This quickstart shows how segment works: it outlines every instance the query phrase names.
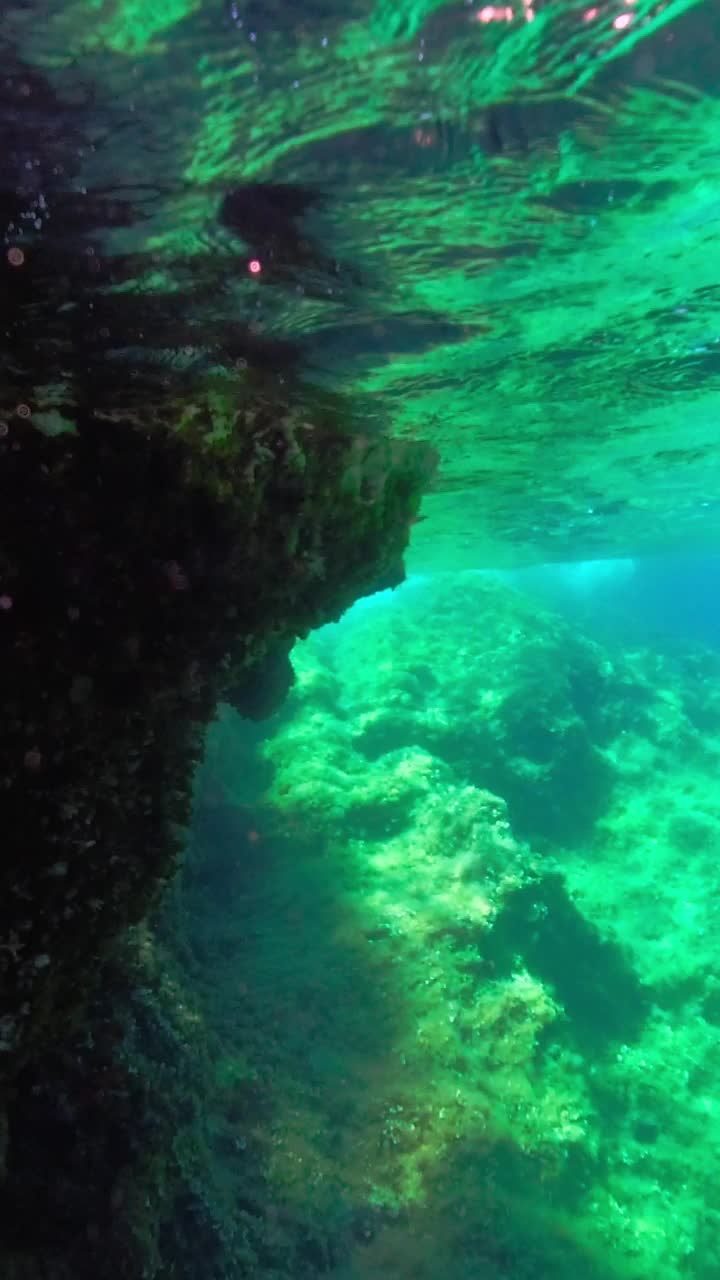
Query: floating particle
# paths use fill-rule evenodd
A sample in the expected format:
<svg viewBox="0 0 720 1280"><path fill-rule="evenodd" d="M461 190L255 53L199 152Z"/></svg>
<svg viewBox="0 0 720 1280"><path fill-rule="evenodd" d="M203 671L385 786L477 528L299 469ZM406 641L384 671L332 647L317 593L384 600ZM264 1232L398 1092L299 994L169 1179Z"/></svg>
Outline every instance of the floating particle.
<svg viewBox="0 0 720 1280"><path fill-rule="evenodd" d="M13 608L13 597L6 593L0 594L0 611L7 612Z"/></svg>
<svg viewBox="0 0 720 1280"><path fill-rule="evenodd" d="M31 748L25 753L23 761L25 768L32 772L37 772L42 766L43 762L43 758L42 754L38 748Z"/></svg>
<svg viewBox="0 0 720 1280"><path fill-rule="evenodd" d="M186 573L182 566L174 559L165 563L164 567L164 571L170 586L173 591L185 591L189 590L190 584Z"/></svg>
<svg viewBox="0 0 720 1280"><path fill-rule="evenodd" d="M254 258L249 261L248 266L249 272L254 275L259 275L262 271L262 264L259 259Z"/></svg>
<svg viewBox="0 0 720 1280"><path fill-rule="evenodd" d="M4 438L8 435L9 429L7 422L0 420L0 438Z"/></svg>
<svg viewBox="0 0 720 1280"><path fill-rule="evenodd" d="M16 246L10 248L7 252L7 260L10 265L16 267L22 266L25 261L25 255L22 249Z"/></svg>
<svg viewBox="0 0 720 1280"><path fill-rule="evenodd" d="M413 130L413 142L417 145L425 148L434 146L437 141L437 136L434 130L418 127Z"/></svg>
<svg viewBox="0 0 720 1280"><path fill-rule="evenodd" d="M18 417L25 419L29 418L31 415L31 407L25 403L19 403L16 408L16 413Z"/></svg>

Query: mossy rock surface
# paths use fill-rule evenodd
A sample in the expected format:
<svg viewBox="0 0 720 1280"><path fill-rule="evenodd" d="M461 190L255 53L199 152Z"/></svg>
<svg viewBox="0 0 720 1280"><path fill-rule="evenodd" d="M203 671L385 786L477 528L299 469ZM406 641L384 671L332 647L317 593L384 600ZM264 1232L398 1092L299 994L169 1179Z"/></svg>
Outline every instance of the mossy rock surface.
<svg viewBox="0 0 720 1280"><path fill-rule="evenodd" d="M282 666L294 636L341 612L359 594L400 579L408 522L428 472L428 454L375 443L374 456L385 452L386 484L372 511L340 489L354 447L341 431L320 423L304 448L302 477L282 451L268 450L249 477L247 458L255 458L256 439L241 432L222 449L165 430L146 436L132 422L112 423L89 416L72 437L50 440L19 419L0 444L2 454L0 583L6 606L0 615L4 725L0 744L5 821L0 938L2 1064L7 1068L57 1032L80 1001L105 945L123 926L142 917L158 888L171 876L189 813L192 774L202 755L204 727L223 693L254 714L271 709L284 691ZM288 406L265 407L265 421L278 424L273 440L286 440L281 428L291 417Z"/></svg>

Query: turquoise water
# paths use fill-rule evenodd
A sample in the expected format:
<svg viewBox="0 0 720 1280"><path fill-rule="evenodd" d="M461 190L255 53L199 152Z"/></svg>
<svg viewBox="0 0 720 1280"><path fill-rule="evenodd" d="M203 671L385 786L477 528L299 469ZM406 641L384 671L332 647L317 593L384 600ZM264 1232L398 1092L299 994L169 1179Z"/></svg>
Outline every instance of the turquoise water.
<svg viewBox="0 0 720 1280"><path fill-rule="evenodd" d="M220 978L206 1011L221 1020L229 1054L242 1050L241 1129L255 1168L268 1171L254 1209L267 1228L266 1199L271 1186L273 1265L301 1275L455 1277L714 1275L717 1017L717 808L713 784L719 746L718 647L689 633L703 606L697 594L665 629L647 603L658 591L658 568L626 563L562 567L530 575L535 594L487 573L424 578L366 602L294 649L295 686L283 710L260 736L227 709L211 732L198 798L199 825L188 898L203 966ZM664 570L664 588L688 584L690 569ZM242 974L242 999L233 994L231 1022L225 1000ZM273 1120L255 1116L258 1090ZM552 593L554 611L537 600Z"/></svg>
<svg viewBox="0 0 720 1280"><path fill-rule="evenodd" d="M19 1L0 12L0 1005L0 1280L716 1280L720 1274L720 686L717 203L719 9L713 0L529 0L487 5L441 0L111 0Z"/></svg>

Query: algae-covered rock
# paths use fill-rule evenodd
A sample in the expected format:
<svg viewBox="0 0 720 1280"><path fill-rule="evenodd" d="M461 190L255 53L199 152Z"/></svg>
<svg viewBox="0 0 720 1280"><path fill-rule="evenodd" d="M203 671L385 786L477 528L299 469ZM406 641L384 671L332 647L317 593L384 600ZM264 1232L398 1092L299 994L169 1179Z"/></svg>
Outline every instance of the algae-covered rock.
<svg viewBox="0 0 720 1280"><path fill-rule="evenodd" d="M317 991L299 994L313 979L298 966L296 1007L325 1001L328 1009L311 1030L319 1064L325 1056L342 1073L345 1116L331 1163L311 1135L325 1102L301 1099L273 1161L273 1176L299 1209L301 1190L293 1174L294 1152L339 1188L349 1182L366 1207L369 1256L385 1267L396 1223L408 1223L424 1205L432 1216L436 1184L455 1151L474 1149L481 1163L514 1165L510 1185L526 1160L537 1162L549 1183L561 1184L570 1165L595 1159L596 1123L593 1104L565 1011L546 976L527 968L528 939L518 936L512 958L493 939L520 900L537 903L530 931L541 928L546 876L554 864L517 837L504 797L468 779L459 745L461 725L443 711L443 699L457 696L445 682L446 668L457 671L455 620L481 601L504 609L506 621L519 606L504 588L483 589L456 579L457 601L451 606L451 583L426 584L421 608L419 586L404 587L391 604L380 599L295 650L296 684L262 751L274 774L264 797L281 835L298 849L289 866L273 859L271 876L297 904L278 944L285 953L312 954ZM357 1005L347 1054L332 1029L337 1010L334 986L353 975L364 994L369 980L373 999ZM356 1247L349 1250L347 1276L366 1275L364 1254ZM338 1084L320 1067L320 1099L336 1097ZM463 725L472 744L476 700L469 696ZM319 874L325 886L320 901L304 904ZM369 751L367 724L380 726ZM488 1276L506 1274L488 1260ZM233 792L230 774L223 770L228 796ZM437 641L444 620L448 640ZM287 959L282 972L295 972Z"/></svg>
<svg viewBox="0 0 720 1280"><path fill-rule="evenodd" d="M112 1232L107 1275L154 1276L164 1264L158 1234L183 1220L194 1247L212 1227L205 1173L177 1175L174 1130L183 1113L182 1089L173 1080L173 1045L153 1049L166 1021L159 1005L140 1015L145 979L137 964L121 965L117 1034L130 1039L127 1062L114 1048L105 1061L91 1040L104 1032L113 991L103 964L118 933L143 917L175 872L190 813L194 773L202 757L205 725L222 695L253 715L270 713L290 684L282 664L295 635L342 611L357 595L402 576L401 553L430 457L418 450L388 453L387 483L373 510L338 495L350 444L342 424L318 423L298 487L273 447L260 458L241 414L222 449L167 428L146 436L131 419L103 422L89 413L71 439L49 438L18 416L0 442L3 540L0 556L3 728L0 743L6 824L0 914L0 1070L7 1085L21 1078L6 1122L3 1110L4 1198L15 1207L13 1232L0 1243L22 1278L57 1252L52 1277L99 1275L101 1243ZM127 1189L122 1179L127 1147L146 1146L143 1113L155 1134L140 1165L132 1154ZM41 1157L43 1122L57 1134L57 1176ZM62 1233L91 1231L81 1266ZM46 1202L47 1239L34 1242L31 1223ZM328 560L322 577L310 569L303 546ZM141 1083L126 1076L151 1078L146 1106L134 1096ZM103 1115L106 1069L119 1077ZM218 1242L228 1267L245 1254ZM279 424L293 413L278 403L273 411ZM87 1011L100 975L98 1012ZM96 1177L92 1197L82 1203L88 1177ZM182 1023L179 997L167 1016ZM189 1046L176 1044L180 1062L188 1059ZM73 1099L90 1091L88 1106ZM175 1197L189 1198L182 1213ZM119 1169L117 1187L106 1180Z"/></svg>
<svg viewBox="0 0 720 1280"><path fill-rule="evenodd" d="M478 1233L486 1243L485 1274L593 1275L674 1280L707 1253L716 1228L713 1198L704 1189L717 1167L714 1074L718 1001L714 973L714 851L714 667L604 649L501 585L456 576L443 582L411 583L389 600L377 599L296 650L297 683L263 750L274 771L266 796L282 827L327 877L332 869L337 917L321 966L373 975L372 1035L358 1009L354 1026L360 1046L345 1062L348 1127L361 1158L368 1240L346 1263L345 1276L433 1274L416 1250L417 1235L428 1229L450 1276L458 1251L479 1259ZM340 1154L328 1169L308 1138L320 1104L309 1104L272 1167L299 1199L291 1173L296 1153L340 1182L348 1176ZM538 755L536 732L524 733L519 689L548 730L581 732L587 753ZM605 781L578 823L578 796L588 759L597 762ZM311 904L301 900L283 947L314 933ZM514 814L537 833L529 843L518 838ZM530 761L541 784L533 792L524 773ZM465 1218L450 1232L446 1224L460 1204ZM337 1007L326 988L327 1016ZM479 1203L476 1187L492 1185Z"/></svg>
<svg viewBox="0 0 720 1280"><path fill-rule="evenodd" d="M368 774L387 767L392 750L413 747L426 751L475 785L499 793L508 804L513 828L526 839L572 841L588 832L603 809L612 781L612 770L601 750L616 728L612 697L620 679L591 642L574 634L566 624L501 583L477 574L413 582L404 590L402 609L383 599L351 619L350 624L324 640L325 668L343 683L341 732Z"/></svg>
<svg viewBox="0 0 720 1280"><path fill-rule="evenodd" d="M232 304L232 324L213 309L235 275L252 287L241 246L204 238L209 211L217 224L218 192L200 208L179 191L159 222L195 220L183 250L163 251L159 225L147 230L156 191L148 174L138 185L113 147L112 174L102 172L95 89L73 87L34 43L40 30L29 11L10 14L0 130L6 172L1 203L5 242L0 272L8 316L0 381L0 777L5 835L0 879L0 1082L58 1038L81 1009L108 944L128 923L139 921L174 870L189 815L193 773L202 756L204 728L222 695L257 715L273 710L287 688L286 655L295 637L340 614L358 595L400 582L408 530L433 463L424 446L394 442L351 415L346 399L307 385L299 375L297 345L260 331L255 301ZM274 245L299 242L299 207ZM318 245L303 240L308 267L319 257ZM60 46L74 39L71 19ZM84 20L74 32L84 42Z"/></svg>
<svg viewBox="0 0 720 1280"><path fill-rule="evenodd" d="M132 1062L150 1084L136 1113L140 1132L116 1195L112 1258L145 1259L150 1273L190 1280L211 1260L217 1277L313 1277L330 1273L347 1280L449 1277L462 1280L470 1263L490 1280L521 1276L675 1280L709 1255L718 1230L711 1188L717 1166L716 1077L718 997L712 970L712 894L701 918L690 910L692 879L710 881L702 834L711 828L712 752L692 728L700 694L675 663L607 651L574 635L550 614L536 617L544 663L562 672L593 748L608 761L614 781L603 808L581 839L537 843L518 838L505 797L468 779L469 746L435 752L418 740L421 717L398 719L386 751L367 755L359 720L410 691L405 666L353 667L349 656L379 647L386 629L400 635L407 595L411 618L400 654L420 655L451 584L457 595L457 616L427 667L443 700L445 666L457 671L452 632L479 601L490 602L509 628L525 607L515 593L457 578L426 589L424 612L414 606L415 585L373 602L295 647L295 683L282 707L264 727L223 706L213 724L194 788L195 817L186 864L152 929L136 932L126 988L105 976L93 1008L93 1048L82 1048L78 1079L107 1070L107 1023L124 1028L110 1055L123 1071ZM100 1122L92 1108L76 1116L77 1147L104 1161L103 1125L134 1133L120 1087ZM32 1181L18 1177L19 1117L35 1132L32 1091L26 1089L9 1146L16 1192L32 1196ZM653 816L666 880L653 896L641 826ZM87 1258L70 1275L106 1278L109 1263L91 1239ZM101 1192L71 1219L92 1232L105 1211ZM633 808L640 748L654 768ZM478 731L477 697L468 678L467 735ZM663 936L646 948L644 925L658 911ZM58 1204L68 1206L73 1163L58 1184ZM55 1236L54 1248L63 1265L78 1256ZM373 697L382 678L385 702L364 701Z"/></svg>
<svg viewBox="0 0 720 1280"><path fill-rule="evenodd" d="M193 1276L201 1265L220 1266L237 1275L255 1260L242 1215L227 1197L213 1159L212 1111L217 1089L208 1033L198 1002L172 949L160 943L156 931L140 925L117 943L98 970L96 988L85 1013L83 1027L28 1063L16 1079L3 1199L5 1210L2 1233L3 1274L14 1280L48 1274L59 1280L91 1280L95 1277L129 1280L160 1275L182 1257L185 1276Z"/></svg>
<svg viewBox="0 0 720 1280"><path fill-rule="evenodd" d="M243 683L257 702L271 653L288 648L294 635L341 611L353 598L400 568L409 511L416 501L424 464L389 467L385 495L372 513L337 494L349 446L342 434L325 432L308 450L300 489L288 488L288 467L272 449L247 479L245 461L256 445L241 433L221 453L167 432L145 437L130 423L99 422L88 414L72 441L48 439L17 418L2 441L0 584L8 604L0 616L5 659L0 679L5 717L1 744L6 836L3 859L0 952L5 1067L53 1033L77 1004L99 950L125 923L141 918L158 886L171 874L189 809L191 775L202 754L203 727L224 690L231 696ZM297 546L323 547L329 566L322 580L309 574L301 552L286 553L283 526L296 530Z"/></svg>

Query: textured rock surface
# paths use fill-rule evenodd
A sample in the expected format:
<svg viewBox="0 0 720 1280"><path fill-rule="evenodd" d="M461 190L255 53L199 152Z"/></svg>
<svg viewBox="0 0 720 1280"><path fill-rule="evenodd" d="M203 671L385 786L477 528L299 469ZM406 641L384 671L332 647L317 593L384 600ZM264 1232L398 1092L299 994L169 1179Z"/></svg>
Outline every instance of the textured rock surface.
<svg viewBox="0 0 720 1280"><path fill-rule="evenodd" d="M413 1276L458 1267L464 1240L443 1187L486 1188L475 1218L475 1257L491 1276L535 1262L540 1274L669 1276L717 1258L715 1210L701 1184L717 1182L714 909L715 668L686 675L612 660L489 587L471 597L488 621L478 650L448 588L429 638L420 606L412 623L427 649L389 618L384 639L360 628L347 642L344 674L313 652L267 754L276 774L259 812L229 796L215 759L177 920L112 943L145 914L174 871L207 722L221 697L251 718L276 711L288 689L290 644L372 588L393 584L432 460L416 439L432 437L443 454L439 485L416 532L416 564L493 563L705 542L717 535L715 187L717 14L711 4L641 0L616 23L607 6L543 1L508 16L428 0L347 4L211 3L28 4L2 12L0 272L5 311L0 379L0 779L4 841L0 885L0 1063L5 1272L14 1280L216 1274ZM534 1217L521 1189L537 1169L563 1208ZM283 852L299 853L306 883L266 849L267 826ZM288 923L300 945L277 946L274 893ZM437 968L411 1003L407 979L424 983L428 945ZM360 991L369 1021L358 1030L352 1009ZM346 1045L356 1087L341 1083ZM237 914L217 915L228 888ZM251 896L267 876L266 910ZM242 991L236 955L254 976ZM647 877L649 848L664 880Z"/></svg>
<svg viewBox="0 0 720 1280"><path fill-rule="evenodd" d="M188 814L192 774L202 755L203 727L224 691L242 704L242 685L257 668L256 687L268 669L267 654L286 652L295 635L340 612L356 595L402 573L401 554L425 463L379 441L373 455L386 453L386 485L371 509L342 488L353 444L319 428L301 455L302 471L276 447L288 418L267 408L263 459L256 459L256 436L238 433L220 455L168 435L148 441L126 424L85 421L71 438L49 440L17 420L0 446L3 455L0 575L9 606L2 612L3 800L7 823L2 872L0 947L3 1066L64 1022L106 941L125 923L142 917L156 889L170 876Z"/></svg>
<svg viewBox="0 0 720 1280"><path fill-rule="evenodd" d="M162 991L145 1039L137 1033L145 959L128 950L125 977L111 947L128 925L141 921L174 873L189 816L194 773L203 755L204 730L221 696L253 717L277 708L290 685L287 656L295 637L340 614L358 595L400 582L409 529L434 463L428 448L390 440L351 413L346 400L301 380L295 347L238 315L230 327L207 309L226 288L229 264L208 247L202 262L189 250L166 271L145 237L148 188L127 173L111 195L92 164L118 123L92 100L55 84L44 59L19 50L29 10L4 13L3 35L17 37L0 93L0 138L6 162L0 203L6 246L0 268L8 306L0 379L0 774L4 835L0 890L0 1178L8 1206L6 1247L20 1273L56 1264L58 1275L92 1273L114 1208L119 1221L125 1192L109 1183L146 1142L136 1079L146 1052L155 1089L168 1061L154 1059L164 1034ZM151 1185L163 1206L162 1169L174 1167L172 1127L182 1109L179 1090L164 1102L162 1085L149 1108ZM139 1256L152 1271L159 1209L144 1252L124 1254L122 1242L108 1255L135 1280ZM67 1182L39 1168L43 1122L54 1171L67 1164ZM291 213L278 230L277 250L299 238ZM98 1002L92 1021L108 1054L94 1050L87 1002ZM128 1062L109 1053L113 1034L128 1045ZM171 1042L180 1035L174 1011L166 1010ZM116 1033L112 1033L114 988L120 987ZM40 1218L47 1222L44 1243L32 1234ZM308 262L319 252L308 240Z"/></svg>
<svg viewBox="0 0 720 1280"><path fill-rule="evenodd" d="M717 660L702 651L676 658L606 649L514 591L475 576L407 586L370 602L295 649L296 682L283 706L265 726L221 708L195 786L195 819L185 865L149 926L139 926L105 959L83 1026L20 1072L7 1146L5 1195L13 1211L2 1263L12 1280L132 1280L211 1273L219 1278L382 1280L465 1280L469 1267L494 1280L526 1274L546 1280L713 1277L720 1225L714 1203L719 1143L717 1089L716 869ZM503 716L515 690L540 687L535 723L562 733L572 711L604 767L603 801L577 821L577 777L561 769L540 775L534 812L526 789L509 806L489 778L528 779L528 740L521 720ZM488 734L486 691L493 691L494 736ZM488 741L486 775L473 743ZM525 840L514 830L513 809L527 827Z"/></svg>

